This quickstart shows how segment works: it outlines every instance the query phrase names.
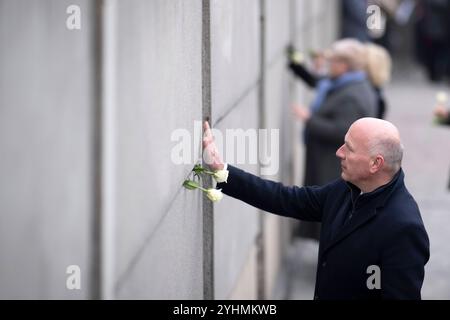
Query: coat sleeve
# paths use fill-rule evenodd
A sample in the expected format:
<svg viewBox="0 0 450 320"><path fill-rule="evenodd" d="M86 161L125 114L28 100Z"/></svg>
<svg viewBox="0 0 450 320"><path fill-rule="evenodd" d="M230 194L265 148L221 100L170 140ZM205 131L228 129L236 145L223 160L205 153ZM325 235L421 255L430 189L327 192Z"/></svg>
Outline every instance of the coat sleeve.
<svg viewBox="0 0 450 320"><path fill-rule="evenodd" d="M318 77L313 74L309 71L302 65L301 64L297 64L290 62L289 67L295 75L303 80L310 88L314 88L317 86L318 78Z"/></svg>
<svg viewBox="0 0 450 320"><path fill-rule="evenodd" d="M350 96L343 99L339 105L334 106L333 115L332 117L325 117L319 114L312 116L306 123L306 129L309 135L314 136L317 140L332 143L343 143L343 139L348 129L353 122L362 117L368 116L358 101Z"/></svg>
<svg viewBox="0 0 450 320"><path fill-rule="evenodd" d="M322 221L322 207L326 197L328 186L320 187L298 187L294 186L288 187L274 181L266 180L232 166L228 164L229 175L227 183L218 183L217 188L221 189L225 194L245 202L262 210L282 216L294 218L309 221Z"/></svg>
<svg viewBox="0 0 450 320"><path fill-rule="evenodd" d="M424 278L424 267L429 258L429 241L425 229L419 225L411 225L402 229L388 240L385 248L382 253L380 271L381 269L381 290L383 299L421 299L421 289Z"/></svg>

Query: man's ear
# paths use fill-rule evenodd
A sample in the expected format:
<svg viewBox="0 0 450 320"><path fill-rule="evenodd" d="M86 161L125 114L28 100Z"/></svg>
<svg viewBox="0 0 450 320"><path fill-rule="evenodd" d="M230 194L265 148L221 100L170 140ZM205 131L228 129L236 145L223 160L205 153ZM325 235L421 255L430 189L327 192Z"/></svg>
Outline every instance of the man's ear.
<svg viewBox="0 0 450 320"><path fill-rule="evenodd" d="M384 163L384 159L381 155L377 155L371 162L370 171L371 173L375 173L377 172L383 167Z"/></svg>

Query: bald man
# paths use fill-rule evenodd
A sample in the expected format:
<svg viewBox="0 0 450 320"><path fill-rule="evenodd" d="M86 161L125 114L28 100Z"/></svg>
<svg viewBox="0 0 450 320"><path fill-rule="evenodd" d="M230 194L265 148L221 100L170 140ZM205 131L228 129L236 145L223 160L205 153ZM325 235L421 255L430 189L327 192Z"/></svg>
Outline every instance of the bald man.
<svg viewBox="0 0 450 320"><path fill-rule="evenodd" d="M336 152L336 156L340 159L342 171L341 178L322 186L290 187L269 180L265 180L230 165L224 164L215 145L207 121L204 125L205 134L203 141L204 150L209 159L210 167L215 170L225 168L229 170L228 182L216 185L226 194L268 212L301 220L322 222L314 299L420 299L424 273L424 267L429 258L429 241L418 206L404 184L404 174L401 168L403 149L397 128L388 121L372 118L362 118L353 123L346 134L344 143Z"/></svg>

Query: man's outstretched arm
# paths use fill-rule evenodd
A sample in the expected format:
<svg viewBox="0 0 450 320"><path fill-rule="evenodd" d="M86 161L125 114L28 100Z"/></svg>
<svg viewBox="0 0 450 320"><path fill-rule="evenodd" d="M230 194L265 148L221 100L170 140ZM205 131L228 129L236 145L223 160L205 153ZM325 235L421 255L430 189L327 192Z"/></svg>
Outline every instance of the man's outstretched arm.
<svg viewBox="0 0 450 320"><path fill-rule="evenodd" d="M232 166L228 165L229 174L227 183L218 183L217 188L221 189L226 194L265 211L283 216L295 218L308 221L321 221L322 217L322 205L325 201L328 187L305 187L301 188L296 186L288 187L274 181L266 180ZM225 166L215 145L213 139L208 123L204 122L204 129L205 132L203 142L204 151L210 167L214 170L220 170Z"/></svg>
<svg viewBox="0 0 450 320"><path fill-rule="evenodd" d="M289 63L289 67L295 75L302 79L310 88L315 88L317 87L317 83L319 79L318 77L314 75L309 71L301 64L297 64L293 62Z"/></svg>
<svg viewBox="0 0 450 320"><path fill-rule="evenodd" d="M229 174L227 183L220 183L216 186L225 194L245 202L262 210L279 215L307 221L322 221L322 204L325 200L326 192L326 187L305 187L301 188L296 186L287 187L277 182L266 180L232 166L228 165Z"/></svg>

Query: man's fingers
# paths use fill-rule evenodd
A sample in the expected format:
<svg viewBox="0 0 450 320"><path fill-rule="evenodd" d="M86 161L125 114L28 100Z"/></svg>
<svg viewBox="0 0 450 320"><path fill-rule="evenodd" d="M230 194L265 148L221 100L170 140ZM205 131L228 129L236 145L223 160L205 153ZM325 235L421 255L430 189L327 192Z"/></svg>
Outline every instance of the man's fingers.
<svg viewBox="0 0 450 320"><path fill-rule="evenodd" d="M210 130L210 127L208 121L204 121L203 125L204 131Z"/></svg>
<svg viewBox="0 0 450 320"><path fill-rule="evenodd" d="M204 133L204 137L211 138L212 138L212 135L210 127L208 121L205 121L203 125Z"/></svg>
<svg viewBox="0 0 450 320"><path fill-rule="evenodd" d="M214 142L214 138L210 127L208 121L204 121L203 126L204 133L202 138L204 152L203 153L203 158L206 163L214 170L221 169L224 167L223 163L221 159L220 154Z"/></svg>
<svg viewBox="0 0 450 320"><path fill-rule="evenodd" d="M213 143L213 138L208 121L205 121L203 124L204 133L203 138L203 147L206 148L212 141Z"/></svg>

